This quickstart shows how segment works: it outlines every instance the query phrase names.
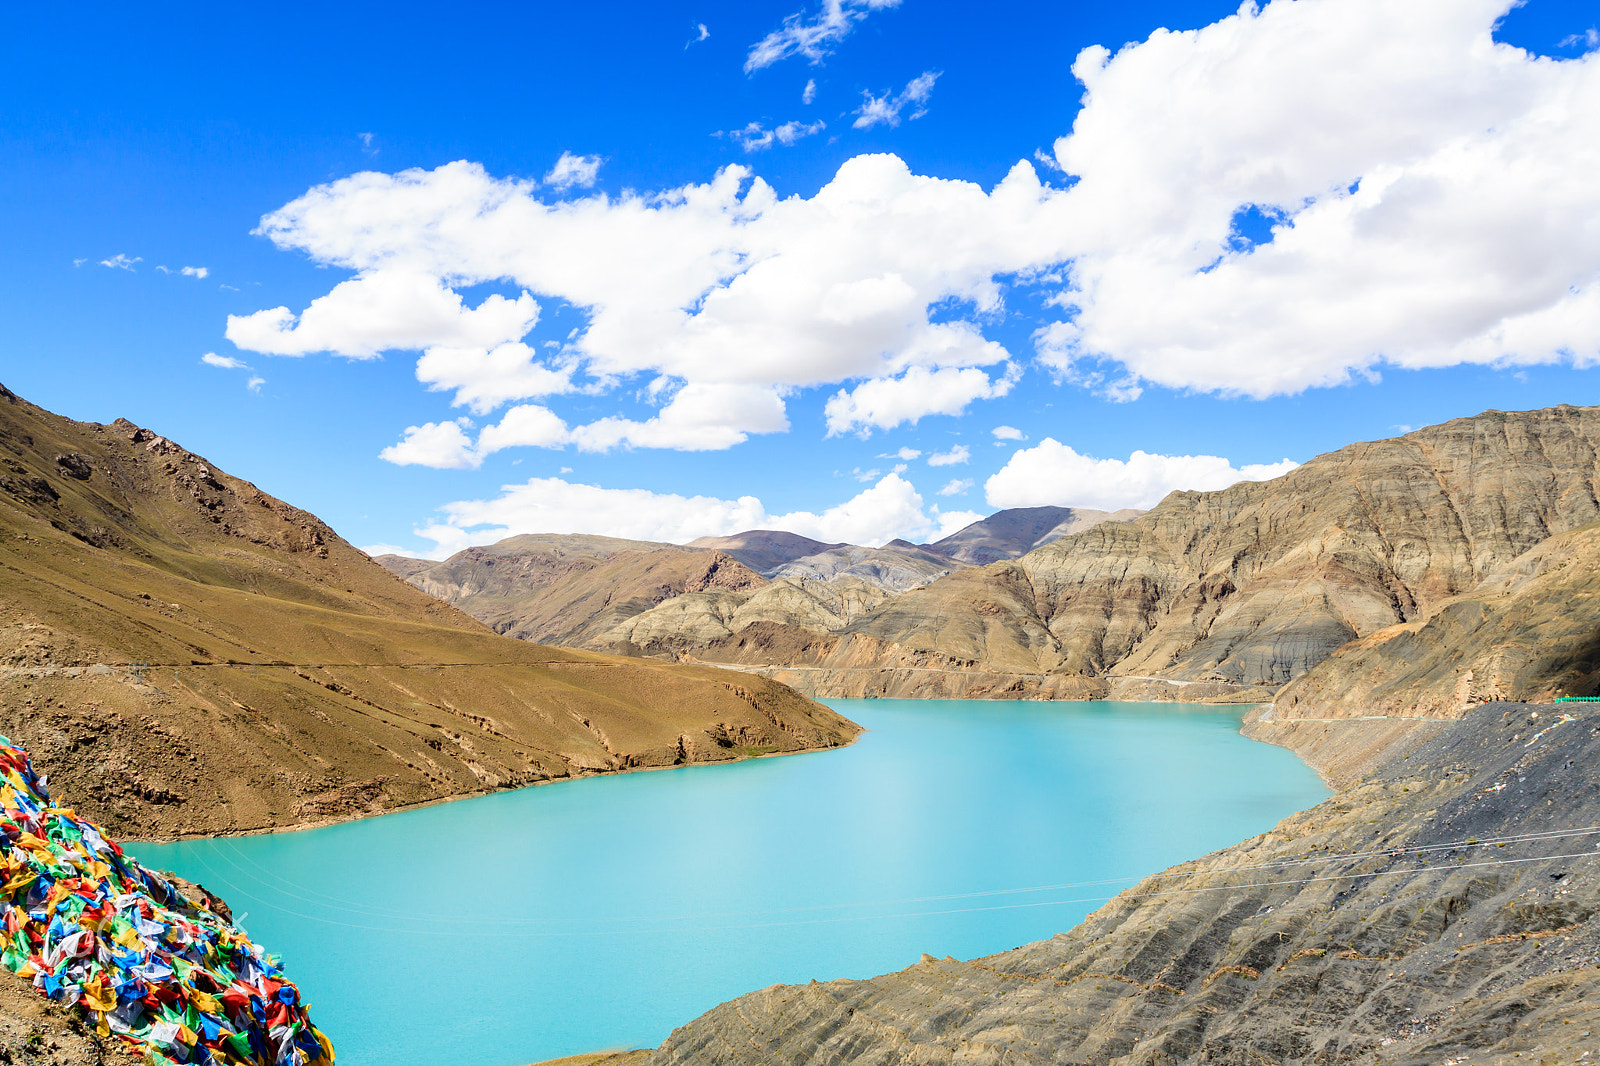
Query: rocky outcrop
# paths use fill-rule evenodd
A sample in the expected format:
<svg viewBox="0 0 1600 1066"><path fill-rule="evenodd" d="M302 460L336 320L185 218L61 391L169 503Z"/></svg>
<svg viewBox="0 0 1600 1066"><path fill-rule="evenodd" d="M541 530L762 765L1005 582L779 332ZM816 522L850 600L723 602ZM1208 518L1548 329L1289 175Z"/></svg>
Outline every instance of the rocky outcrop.
<svg viewBox="0 0 1600 1066"><path fill-rule="evenodd" d="M610 1066L804 1066L823 1063L1024 1064L1392 1064L1579 1063L1600 1054L1600 858L1594 848L1600 793L1590 768L1600 759L1600 717L1567 708L1488 704L1458 723L1435 723L1435 738L1393 758L1359 786L1248 841L1150 877L1116 897L1073 930L1001 954L967 962L927 955L906 970L867 980L771 986L725 1004L674 1031L659 1049L605 1059Z"/></svg>
<svg viewBox="0 0 1600 1066"><path fill-rule="evenodd" d="M744 756L747 749L794 751L848 743L858 727L776 683L707 668L616 657L507 639L376 565L315 517L231 476L168 439L123 420L108 426L71 422L0 390L0 732L28 746L38 766L86 812L124 838L243 831L310 823L581 774ZM761 580L732 560L707 558L672 578L702 589Z"/></svg>
<svg viewBox="0 0 1600 1066"><path fill-rule="evenodd" d="M1359 706L1364 714L1455 718L1472 704L1486 700L1542 700L1557 696L1589 696L1600 692L1600 525L1555 535L1519 557L1470 592L1441 602L1422 620L1384 628L1344 646L1277 695L1274 717L1281 719L1336 717L1346 708Z"/></svg>
<svg viewBox="0 0 1600 1066"><path fill-rule="evenodd" d="M1600 692L1600 525L1551 536L1470 592L1441 602L1425 619L1388 627L1347 644L1277 693L1271 705L1248 716L1245 732L1252 737L1292 748L1336 784L1347 782L1379 752L1434 720L1456 718L1483 700L1540 700L1569 695L1587 696Z"/></svg>

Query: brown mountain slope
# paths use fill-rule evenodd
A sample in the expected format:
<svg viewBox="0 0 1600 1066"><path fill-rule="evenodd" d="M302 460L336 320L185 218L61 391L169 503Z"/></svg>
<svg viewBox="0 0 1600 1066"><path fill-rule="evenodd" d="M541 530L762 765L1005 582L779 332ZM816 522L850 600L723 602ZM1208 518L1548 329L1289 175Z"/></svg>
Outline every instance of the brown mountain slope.
<svg viewBox="0 0 1600 1066"><path fill-rule="evenodd" d="M468 548L420 571L394 555L376 560L420 589L457 607L505 635L529 641L608 650L616 641L607 634L621 623L675 596L712 589L733 591L752 590L767 584L764 578L722 552L597 537L521 535L484 547Z"/></svg>
<svg viewBox="0 0 1600 1066"><path fill-rule="evenodd" d="M1546 539L1471 592L1443 601L1426 620L1387 627L1342 647L1278 694L1270 721L1335 718L1343 708L1360 707L1363 714L1453 718L1483 699L1538 701L1560 696L1600 693L1600 525L1592 525Z"/></svg>
<svg viewBox="0 0 1600 1066"><path fill-rule="evenodd" d="M922 695L936 681L944 694L1025 694L1060 689L1059 675L1095 680L1102 694L1120 678L1153 677L1230 687L1276 686L1299 676L1350 640L1427 616L1438 604L1471 588L1547 537L1599 520L1600 408L1559 407L1518 413L1491 412L1321 456L1271 482L1243 482L1222 491L1173 493L1149 513L1127 522L1106 522L1011 561L959 573L898 597L846 627L830 655L851 654L838 670L773 672L820 694ZM1010 685L994 685L996 670L1011 676ZM963 693L961 679L970 672L974 688Z"/></svg>
<svg viewBox="0 0 1600 1066"><path fill-rule="evenodd" d="M1002 510L926 547L930 550L976 567L1005 559L1014 559L1065 536L1085 530L1106 521L1125 521L1145 512L1137 509L1123 509L1113 512L1084 508L1044 506Z"/></svg>
<svg viewBox="0 0 1600 1066"><path fill-rule="evenodd" d="M724 543L758 563L769 563L764 576L722 549L654 544L594 536L519 535L485 547L468 548L437 564L388 554L375 560L423 591L456 606L504 635L550 644L670 658L722 640L759 620L795 627L817 635L835 632L899 592L926 584L966 565L899 540L878 548L849 545L826 546L795 535L756 531L727 538L704 538L694 543Z"/></svg>
<svg viewBox="0 0 1600 1066"><path fill-rule="evenodd" d="M105 427L56 417L0 388L0 726L28 747L39 765L90 814L124 836L245 830L287 825L583 773L836 745L854 737L857 728L830 711L760 679L545 647L507 639L386 572L310 515L268 496L163 438L124 421Z"/></svg>

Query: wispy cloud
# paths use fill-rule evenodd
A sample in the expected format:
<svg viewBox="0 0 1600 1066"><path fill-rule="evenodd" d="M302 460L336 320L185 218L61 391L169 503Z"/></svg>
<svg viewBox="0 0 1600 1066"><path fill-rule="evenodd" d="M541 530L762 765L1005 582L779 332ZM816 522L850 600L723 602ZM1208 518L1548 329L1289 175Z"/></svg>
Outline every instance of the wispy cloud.
<svg viewBox="0 0 1600 1066"><path fill-rule="evenodd" d="M824 0L821 12L808 19L803 11L785 17L781 28L774 31L751 47L743 69L748 74L794 56L801 56L813 63L818 63L831 52L833 47L853 30L855 24L866 18L871 12L899 6L900 0Z"/></svg>
<svg viewBox="0 0 1600 1066"><path fill-rule="evenodd" d="M815 101L817 88L815 79L809 79L804 88L802 94L802 105L809 105Z"/></svg>
<svg viewBox="0 0 1600 1066"><path fill-rule="evenodd" d="M761 151L772 147L775 142L788 148L804 137L813 135L826 128L822 120L807 124L792 120L772 129L767 129L759 122L752 122L742 129L726 133L732 138L747 152Z"/></svg>
<svg viewBox="0 0 1600 1066"><path fill-rule="evenodd" d="M927 461L929 466L938 467L968 463L971 455L970 450L966 445L957 445L947 452L931 454Z"/></svg>
<svg viewBox="0 0 1600 1066"><path fill-rule="evenodd" d="M905 89L897 95L889 92L880 97L873 96L870 92L863 91L864 100L861 107L854 113L858 116L853 124L854 129L867 129L879 124L897 127L902 120L902 112L909 108L911 112L906 118L913 121L927 113L926 103L941 72L927 71L907 83Z"/></svg>
<svg viewBox="0 0 1600 1066"><path fill-rule="evenodd" d="M975 482L971 479L952 479L937 491L940 496L948 496L964 494L972 488Z"/></svg>
<svg viewBox="0 0 1600 1066"><path fill-rule="evenodd" d="M694 44L702 42L708 39L710 35L706 23L696 23L693 33L684 47L686 49Z"/></svg>
<svg viewBox="0 0 1600 1066"><path fill-rule="evenodd" d="M220 355L214 352L207 352L201 356L200 362L205 365L227 370L243 370L250 371L252 368L242 360L236 357ZM266 382L266 379L252 372L246 383L246 387L250 392L259 393Z"/></svg>
<svg viewBox="0 0 1600 1066"><path fill-rule="evenodd" d="M100 261L100 265L110 268L131 271L135 271L135 264L142 262L142 257L129 257L121 252L114 256Z"/></svg>
<svg viewBox="0 0 1600 1066"><path fill-rule="evenodd" d="M205 267L185 266L175 270L164 265L157 265L155 269L164 274L177 274L181 276L192 277L199 279L203 279L210 275L209 269Z"/></svg>
<svg viewBox="0 0 1600 1066"><path fill-rule="evenodd" d="M1572 47L1581 46L1588 50L1593 50L1600 47L1600 29L1592 27L1582 33L1569 35L1560 42L1561 47Z"/></svg>
<svg viewBox="0 0 1600 1066"><path fill-rule="evenodd" d="M602 162L600 156L580 156L564 151L555 165L544 177L544 182L559 191L564 191L573 187L587 188L594 185Z"/></svg>

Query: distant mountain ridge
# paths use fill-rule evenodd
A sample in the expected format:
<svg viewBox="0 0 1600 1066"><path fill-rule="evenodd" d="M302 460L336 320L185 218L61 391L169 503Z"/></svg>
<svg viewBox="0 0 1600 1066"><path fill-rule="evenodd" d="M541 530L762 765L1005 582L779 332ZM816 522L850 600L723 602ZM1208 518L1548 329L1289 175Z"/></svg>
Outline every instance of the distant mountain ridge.
<svg viewBox="0 0 1600 1066"><path fill-rule="evenodd" d="M1139 509L1123 509L1113 512L1082 508L1043 506L1002 510L928 546L928 550L974 566L981 566L1004 559L1015 559L1062 537L1085 530L1106 521L1127 521L1145 512Z"/></svg>
<svg viewBox="0 0 1600 1066"><path fill-rule="evenodd" d="M662 657L694 657L702 646L720 645L753 624L796 628L812 634L835 634L890 599L970 566L937 546L894 540L880 547L825 543L785 531L754 530L725 537L702 537L683 546L585 535L526 534L462 551L439 563L386 554L376 560L415 586L462 609L505 635L562 645ZM1118 516L1068 508L1033 508L1016 520L1005 510L962 531L966 539L946 538L957 550L1020 554L1032 543Z"/></svg>
<svg viewBox="0 0 1600 1066"><path fill-rule="evenodd" d="M1175 492L1146 514L1063 537L1016 560L965 570L895 597L804 653L781 658L751 644L707 651L706 659L725 659L830 695L1229 695L1262 702L1346 645L1395 625L1422 622L1547 539L1600 520L1600 408L1561 407L1525 412L1492 412L1325 454L1270 482L1243 482L1215 492ZM769 634L765 648L797 648L801 642ZM1520 699L1523 688L1497 690Z"/></svg>
<svg viewBox="0 0 1600 1066"><path fill-rule="evenodd" d="M1520 559L1547 540L1600 521L1600 408L1560 407L1524 412L1490 412L1320 455L1280 478L1208 492L1176 492L1142 515L1041 507L1000 512L930 546L831 547L790 534L758 531L699 544L745 554L768 584L708 588L664 597L603 632L588 630L589 645L662 658L719 663L772 677L818 696L1157 698L1268 700L1285 685L1284 698L1325 709L1338 693L1353 694L1370 682L1351 663L1375 664L1423 641L1482 641L1474 677L1438 696L1452 656L1439 649L1435 666L1415 675L1392 663L1388 707L1441 698L1457 711L1469 694L1548 696L1587 685L1587 652L1576 646L1566 667L1504 649L1526 625L1581 641L1587 598L1564 618L1543 618L1524 600L1523 615L1505 615L1500 596L1472 608L1500 622L1467 626L1464 598L1498 574L1536 563ZM1012 552L1042 541L1024 554L973 567L954 556ZM1568 554L1582 550L1582 537L1558 542ZM1411 628L1392 640L1382 634L1395 625Z"/></svg>

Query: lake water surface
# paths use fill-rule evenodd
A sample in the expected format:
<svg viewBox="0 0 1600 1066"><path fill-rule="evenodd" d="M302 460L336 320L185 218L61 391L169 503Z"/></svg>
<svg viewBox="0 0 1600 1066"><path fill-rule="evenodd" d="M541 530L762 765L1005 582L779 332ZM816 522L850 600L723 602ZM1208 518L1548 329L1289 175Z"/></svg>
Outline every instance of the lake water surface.
<svg viewBox="0 0 1600 1066"><path fill-rule="evenodd" d="M834 700L829 705L870 729L853 747L829 752L596 778L507 792L303 832L130 847L138 859L203 883L226 899L251 935L281 957L346 1066L425 1062L439 1066L510 1066L599 1048L655 1045L677 1026L724 1000L773 983L869 976L914 964L922 952L967 959L1064 931L1138 877L1246 838L1329 794L1313 772L1288 751L1240 737L1237 709L1138 703Z"/></svg>

